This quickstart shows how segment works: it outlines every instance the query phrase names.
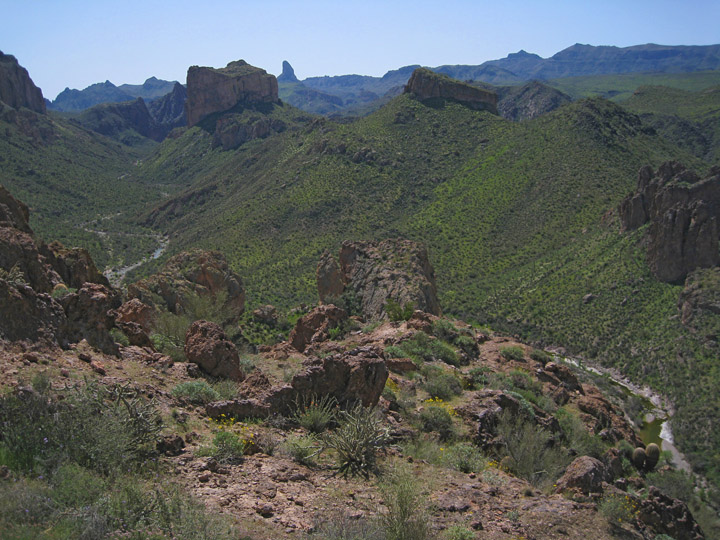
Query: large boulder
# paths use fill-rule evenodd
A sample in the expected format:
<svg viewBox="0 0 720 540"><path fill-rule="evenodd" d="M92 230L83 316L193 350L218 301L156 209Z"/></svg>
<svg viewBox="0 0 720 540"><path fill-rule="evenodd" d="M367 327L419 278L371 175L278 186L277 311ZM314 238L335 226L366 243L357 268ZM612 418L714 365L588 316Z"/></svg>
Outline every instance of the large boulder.
<svg viewBox="0 0 720 540"><path fill-rule="evenodd" d="M567 468L562 477L557 481L556 488L556 492L561 493L567 490L577 490L587 495L591 493L598 493L602 492L602 483L607 480L607 473L604 464L598 459L588 456L580 456L573 461Z"/></svg>
<svg viewBox="0 0 720 540"><path fill-rule="evenodd" d="M278 102L278 86L276 77L261 69L250 65L242 60L231 62L224 68L218 68L191 66L187 74L187 100L185 106L188 126L192 127L212 113L226 111L239 104L248 105Z"/></svg>
<svg viewBox="0 0 720 540"><path fill-rule="evenodd" d="M0 50L0 101L16 109L24 107L41 114L46 113L46 105L41 91L32 81L26 69L20 66L18 62L14 56L3 54Z"/></svg>
<svg viewBox="0 0 720 540"><path fill-rule="evenodd" d="M703 179L677 162L666 162L655 172L649 167L643 167L639 172L636 192L628 195L618 208L622 229L626 231L633 230L649 222L647 258L651 271L659 280L674 283L682 282L688 274L697 268L707 268L720 265L720 252L718 246L720 231L720 167L714 167L707 178Z"/></svg>
<svg viewBox="0 0 720 540"><path fill-rule="evenodd" d="M434 99L450 99L461 103L473 109L480 110L487 110L497 115L497 95L493 92L481 89L432 71L426 68L417 68L412 74L405 88L405 93L414 94L420 101L426 101Z"/></svg>
<svg viewBox="0 0 720 540"><path fill-rule="evenodd" d="M169 260L160 272L128 286L128 298L136 298L147 305L168 310L174 313L182 313L187 311L196 297L210 298L214 301L223 301L223 307L227 312L228 318L235 319L243 313L245 301L245 291L240 277L230 270L224 256L219 252L196 249L180 253Z"/></svg>
<svg viewBox="0 0 720 540"><path fill-rule="evenodd" d="M592 432L597 433L610 442L616 442L624 439L634 447L642 446L642 442L637 435L622 411L618 409L608 401L596 387L588 385L583 385L582 390L584 395L580 395L573 398L574 405L583 413L581 417Z"/></svg>
<svg viewBox="0 0 720 540"><path fill-rule="evenodd" d="M114 310L120 306L121 300L119 293L110 287L95 283L86 283L75 293L66 295L60 299L66 315L66 323L65 336L71 342L78 342L84 339L92 346L108 354L118 354L117 346L109 331L115 326Z"/></svg>
<svg viewBox="0 0 720 540"><path fill-rule="evenodd" d="M327 252L323 255L317 269L318 292L321 302L325 303L335 301L344 294L354 295L359 302L361 313L366 319L376 319L386 316L385 307L390 298L403 306L411 303L416 309L436 315L440 314L434 271L425 248L421 245L406 239L395 239L378 242L343 242L337 262Z"/></svg>
<svg viewBox="0 0 720 540"><path fill-rule="evenodd" d="M318 306L298 320L295 327L291 332L289 338L289 342L294 348L300 352L304 352L307 346L312 343L321 342L328 339L330 330L340 325L343 321L347 319L347 313L333 304Z"/></svg>
<svg viewBox="0 0 720 540"><path fill-rule="evenodd" d="M656 534L664 534L670 536L676 540L702 540L704 537L700 528L694 519L686 504L679 500L668 496L655 486L649 486L647 498L641 501L638 513L638 520L653 529Z"/></svg>
<svg viewBox="0 0 720 540"><path fill-rule="evenodd" d="M133 298L122 304L117 310L115 314L116 322L121 323L133 323L138 325L146 332L152 331L157 311L152 307L142 302L137 298Z"/></svg>
<svg viewBox="0 0 720 540"><path fill-rule="evenodd" d="M186 334L184 351L188 361L196 364L207 373L213 376L227 378L238 381L242 380L245 376L239 365L239 354L234 344L228 339L220 326L212 322L200 320L193 323L189 328Z"/></svg>
<svg viewBox="0 0 720 540"><path fill-rule="evenodd" d="M14 283L10 280L0 279L0 339L12 341L27 340L52 344L57 343L62 328L64 328L66 318L62 306L48 294L39 293L25 283Z"/></svg>
<svg viewBox="0 0 720 540"><path fill-rule="evenodd" d="M92 258L87 250L83 248L66 248L59 242L52 242L48 245L42 245L40 249L41 252L53 269L60 277L65 285L76 289L82 287L84 283L96 283L109 287L110 284L106 277L98 270Z"/></svg>
<svg viewBox="0 0 720 540"><path fill-rule="evenodd" d="M257 372L250 376L239 389L240 398L233 400L210 403L206 409L208 415L215 418L222 414L238 418L292 413L298 401L313 395L318 396L330 395L343 405L352 405L359 402L366 407L376 406L384 388L388 373L382 350L370 346L357 348L350 351L331 355L324 358L312 358L305 361L301 369L293 378L290 383L273 385L266 376Z"/></svg>

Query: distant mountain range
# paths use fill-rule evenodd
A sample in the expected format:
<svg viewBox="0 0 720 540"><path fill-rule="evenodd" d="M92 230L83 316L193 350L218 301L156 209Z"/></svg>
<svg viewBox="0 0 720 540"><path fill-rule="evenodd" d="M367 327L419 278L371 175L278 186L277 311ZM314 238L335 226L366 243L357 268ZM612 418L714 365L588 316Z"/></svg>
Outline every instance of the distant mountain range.
<svg viewBox="0 0 720 540"><path fill-rule="evenodd" d="M150 77L141 85L124 84L117 86L108 80L102 83L96 83L82 90L65 88L52 102L46 101L47 109L65 112L75 112L84 110L99 104L132 101L138 98L142 98L146 101L151 101L170 93L178 81L168 81Z"/></svg>

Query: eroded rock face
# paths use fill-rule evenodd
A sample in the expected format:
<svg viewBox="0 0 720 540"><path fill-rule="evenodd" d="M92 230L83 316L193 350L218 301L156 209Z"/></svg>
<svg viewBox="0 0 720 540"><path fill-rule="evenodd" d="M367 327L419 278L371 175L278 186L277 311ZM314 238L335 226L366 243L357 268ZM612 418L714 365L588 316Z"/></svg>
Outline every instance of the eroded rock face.
<svg viewBox="0 0 720 540"><path fill-rule="evenodd" d="M0 185L0 227L8 227L17 229L24 233L33 234L33 232L29 225L29 208L23 203L14 198L4 186Z"/></svg>
<svg viewBox="0 0 720 540"><path fill-rule="evenodd" d="M698 175L676 162L666 162L655 172L648 166L640 170L636 192L627 196L618 208L623 230L633 230L649 222L647 259L653 274L660 280L673 283L682 282L690 272L697 268L707 268L720 265L720 253L717 248L720 231L720 167L713 168L709 177L701 180Z"/></svg>
<svg viewBox="0 0 720 540"><path fill-rule="evenodd" d="M275 133L283 132L287 127L283 121L259 115L251 115L250 119L239 115L230 114L216 121L215 131L213 138L213 147L221 146L225 150L235 149L243 144L252 140L265 138Z"/></svg>
<svg viewBox="0 0 720 540"><path fill-rule="evenodd" d="M592 432L600 434L605 439L614 443L623 439L635 447L643 446L641 441L630 424L625 418L624 414L609 402L595 386L583 385L583 394L574 399L574 403L581 412L581 418Z"/></svg>
<svg viewBox="0 0 720 540"><path fill-rule="evenodd" d="M561 493L567 490L578 490L587 495L591 493L598 493L602 492L602 484L607 478L607 473L604 464L597 459L589 456L580 456L573 461L567 468L564 474L557 482L556 492Z"/></svg>
<svg viewBox="0 0 720 540"><path fill-rule="evenodd" d="M321 302L328 302L345 293L351 293L357 297L363 317L367 319L376 319L386 316L385 306L389 298L402 305L412 304L416 309L436 315L440 314L434 271L425 248L414 242L402 239L368 243L358 242L343 242L337 263L328 253L324 254L318 266L317 273L318 292Z"/></svg>
<svg viewBox="0 0 720 540"><path fill-rule="evenodd" d="M61 305L48 294L38 293L28 285L16 285L0 279L0 339L5 339L10 341L29 340L36 342L57 343L58 338L65 323L65 314Z"/></svg>
<svg viewBox="0 0 720 540"><path fill-rule="evenodd" d="M226 336L221 327L215 323L201 320L193 323L187 331L184 350L188 360L198 365L207 373L213 376L227 378L237 381L244 379L244 374L239 366L239 355L235 346Z"/></svg>
<svg viewBox="0 0 720 540"><path fill-rule="evenodd" d="M193 66L189 68L187 76L187 99L185 107L188 124L191 127L210 114L228 110L238 104L278 103L278 90L277 79L262 69L250 65L242 60L231 62L224 68L216 68Z"/></svg>
<svg viewBox="0 0 720 540"><path fill-rule="evenodd" d="M65 334L71 342L78 342L85 338L94 347L108 354L118 354L117 346L109 332L114 327L114 315L113 310L119 307L121 303L120 294L113 289L100 284L92 283L85 283L77 292L64 296L61 301L66 317L66 329Z"/></svg>
<svg viewBox="0 0 720 540"><path fill-rule="evenodd" d="M300 318L297 322L295 327L291 332L289 338L289 342L298 352L303 352L309 344L327 340L329 330L336 327L347 318L347 313L333 304L317 306L309 313Z"/></svg>
<svg viewBox="0 0 720 540"><path fill-rule="evenodd" d="M412 93L422 101L433 99L451 99L459 102L473 109L480 110L487 110L497 115L497 95L493 92L474 87L443 75L435 73L425 68L418 68L412 74L405 88L405 93Z"/></svg>
<svg viewBox="0 0 720 540"><path fill-rule="evenodd" d="M0 100L11 107L17 109L25 107L39 113L46 114L46 105L41 90L34 84L25 68L21 67L15 57L11 55L5 55L0 50Z"/></svg>
<svg viewBox="0 0 720 540"><path fill-rule="evenodd" d="M638 519L643 523L649 526L658 534L666 534L677 540L702 540L704 537L700 528L695 521L686 504L678 499L671 498L654 486L650 486L648 490L648 497L640 503Z"/></svg>
<svg viewBox="0 0 720 540"><path fill-rule="evenodd" d="M294 70L290 64L290 63L284 60L282 64L282 71L281 75L277 77L278 82L286 82L290 83L295 82L299 82L295 74Z"/></svg>
<svg viewBox="0 0 720 540"><path fill-rule="evenodd" d="M185 104L187 97L187 92L184 86L179 83L175 83L172 91L164 96L150 102L147 106L148 110L157 124L163 127L164 131L168 131L174 128L187 125L187 120L185 112Z"/></svg>
<svg viewBox="0 0 720 540"><path fill-rule="evenodd" d="M194 294L203 297L211 296L215 299L222 299L230 317L236 318L244 311L245 291L240 277L229 269L226 259L220 252L196 250L179 253L170 259L159 273L128 286L128 298L135 298L150 306L161 307L175 313L181 313L187 310Z"/></svg>
<svg viewBox="0 0 720 540"><path fill-rule="evenodd" d="M237 418L250 417L265 417L272 414L290 414L298 400L314 395L319 396L329 395L335 397L340 404L352 405L360 401L366 407L371 407L376 405L384 388L388 373L382 350L372 346L366 346L321 358L311 358L303 362L302 369L293 378L290 384L271 385L267 377L257 372L247 379L239 389L241 399L211 403L207 406L206 411L212 417L217 417L223 414Z"/></svg>
<svg viewBox="0 0 720 540"><path fill-rule="evenodd" d="M107 279L97 268L88 251L82 248L66 248L59 242L53 242L48 245L41 246L41 251L52 267L58 274L64 283L69 287L78 289L86 282L99 284L109 287L110 285Z"/></svg>

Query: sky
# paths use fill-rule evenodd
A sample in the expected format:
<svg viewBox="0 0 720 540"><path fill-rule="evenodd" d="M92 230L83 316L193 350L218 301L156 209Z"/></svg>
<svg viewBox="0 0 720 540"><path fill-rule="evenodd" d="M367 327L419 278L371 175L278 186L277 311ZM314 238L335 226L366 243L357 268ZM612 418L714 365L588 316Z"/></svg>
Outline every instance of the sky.
<svg viewBox="0 0 720 540"><path fill-rule="evenodd" d="M204 0L175 0L171 2L155 0L0 0L3 21L0 36L0 51L14 55L50 100L67 87L81 89L97 82L140 84L150 76L184 82L189 65L221 67L238 58L279 75L283 59L290 62L299 78L352 73L377 76L406 65L480 64L523 49L546 58L573 44L628 46L647 43L674 45L720 44L720 0L605 0L601 2L581 0L449 0L435 1L415 0L346 2L342 0Z"/></svg>

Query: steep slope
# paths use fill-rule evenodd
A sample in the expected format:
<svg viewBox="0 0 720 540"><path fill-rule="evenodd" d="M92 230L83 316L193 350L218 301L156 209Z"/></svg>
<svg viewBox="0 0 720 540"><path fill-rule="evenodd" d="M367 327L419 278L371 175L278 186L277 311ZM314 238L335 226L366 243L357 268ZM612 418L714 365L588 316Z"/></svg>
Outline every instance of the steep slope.
<svg viewBox="0 0 720 540"><path fill-rule="evenodd" d="M314 265L325 248L334 251L344 239L369 240L401 235L428 244L435 266L442 309L550 344L558 344L624 370L636 380L650 383L676 400L678 442L712 469L720 465L711 458L718 419L712 400L695 400L696 395L712 396L713 378L708 350L674 318L680 287L657 282L648 271L638 235L619 235L619 225L612 213L605 217L635 185L637 170L646 163L656 167L668 158L680 158L690 167L704 168L700 161L659 137L635 115L599 98L574 103L520 125L446 101L428 106L404 95L367 117L346 126L318 120L303 130L291 130L244 145L232 153L213 148L211 135L195 128L165 144L141 170L146 177L188 186L184 194L150 213L147 223L173 234L174 249L201 245L226 252L232 266L246 279L250 302L270 302L286 306L314 299ZM685 382L689 371L704 373L693 392ZM676 362L678 354L686 358L684 365Z"/></svg>
<svg viewBox="0 0 720 540"><path fill-rule="evenodd" d="M103 83L96 83L81 90L66 88L47 106L52 110L67 112L78 112L103 103L115 103L131 101L139 97L149 101L162 97L172 91L176 81L166 81L151 77L141 85L122 84L118 87L108 80Z"/></svg>

